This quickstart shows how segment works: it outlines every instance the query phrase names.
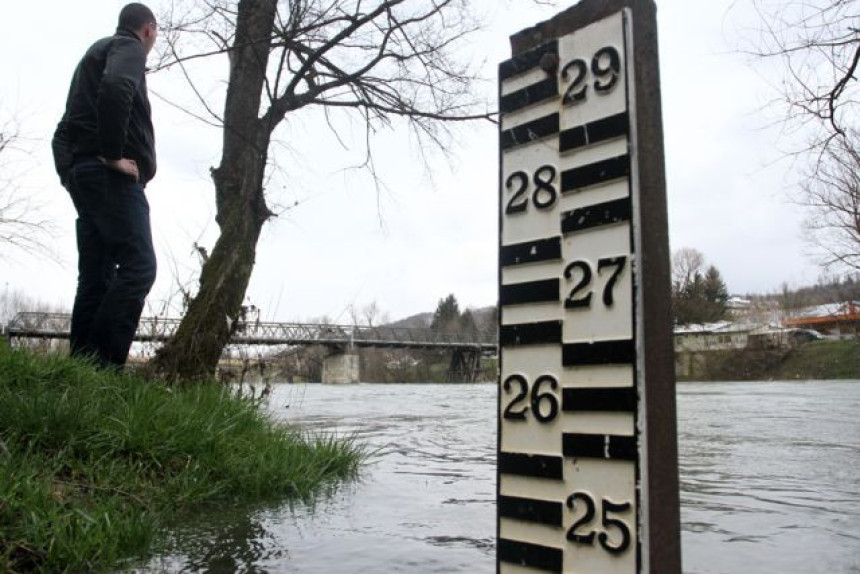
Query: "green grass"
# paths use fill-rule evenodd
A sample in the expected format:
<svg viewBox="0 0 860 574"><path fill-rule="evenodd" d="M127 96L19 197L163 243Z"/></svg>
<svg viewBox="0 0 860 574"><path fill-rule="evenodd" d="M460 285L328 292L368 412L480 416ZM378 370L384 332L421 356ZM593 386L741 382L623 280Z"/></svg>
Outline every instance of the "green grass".
<svg viewBox="0 0 860 574"><path fill-rule="evenodd" d="M860 340L821 340L802 344L795 348L782 350L756 350L744 349L728 351L716 351L699 354L704 363L689 377L678 376L678 380L722 381L779 380L805 380L860 379Z"/></svg>
<svg viewBox="0 0 860 574"><path fill-rule="evenodd" d="M780 366L774 378L785 379L860 379L860 341L852 340L824 340L811 342L803 345L791 352Z"/></svg>
<svg viewBox="0 0 860 574"><path fill-rule="evenodd" d="M253 402L231 396L223 387L215 384L171 388L129 375L114 375L66 358L41 357L0 347L0 571L76 572L107 569L122 559L144 557L162 532L170 516L211 502L311 497L327 484L353 477L366 454L351 438L306 435L294 428L273 424Z"/></svg>

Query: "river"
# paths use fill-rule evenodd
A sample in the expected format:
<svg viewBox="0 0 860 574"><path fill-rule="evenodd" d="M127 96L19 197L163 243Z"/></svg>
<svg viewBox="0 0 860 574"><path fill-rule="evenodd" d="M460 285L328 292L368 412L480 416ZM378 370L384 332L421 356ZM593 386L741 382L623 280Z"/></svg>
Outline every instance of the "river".
<svg viewBox="0 0 860 574"><path fill-rule="evenodd" d="M277 385L268 405L273 417L312 431L354 433L376 453L357 481L339 486L314 502L252 508L221 508L175 530L171 536L171 553L155 558L143 571L173 572L372 573L495 573L495 385L360 385ZM822 382L679 383L678 394L683 570L690 574L860 573L860 381Z"/></svg>

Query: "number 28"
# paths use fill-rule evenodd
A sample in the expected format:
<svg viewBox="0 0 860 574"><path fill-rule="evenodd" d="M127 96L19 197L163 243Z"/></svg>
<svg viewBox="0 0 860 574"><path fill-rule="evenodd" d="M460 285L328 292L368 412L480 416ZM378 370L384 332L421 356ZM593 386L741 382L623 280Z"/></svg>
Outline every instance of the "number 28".
<svg viewBox="0 0 860 574"><path fill-rule="evenodd" d="M514 193L505 208L505 215L511 215L528 211L529 202L528 191L533 187L531 200L535 207L542 210L550 208L555 204L558 197L558 192L554 184L557 174L556 168L551 165L543 165L536 169L531 178L526 171L517 171L509 175L505 181L505 187Z"/></svg>

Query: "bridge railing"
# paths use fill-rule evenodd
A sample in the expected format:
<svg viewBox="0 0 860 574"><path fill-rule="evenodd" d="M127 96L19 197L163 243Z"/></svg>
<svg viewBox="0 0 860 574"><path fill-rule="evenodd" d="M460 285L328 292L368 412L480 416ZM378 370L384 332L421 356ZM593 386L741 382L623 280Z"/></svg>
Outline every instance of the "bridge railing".
<svg viewBox="0 0 860 574"><path fill-rule="evenodd" d="M239 323L230 342L235 344L290 345L311 345L421 348L472 348L486 351L494 349L496 344L495 333L478 332L462 333L449 333L426 328L405 328L382 326L366 326L302 323L286 323L251 321ZM8 337L69 338L71 319L70 314L30 312L23 312L16 315L9 323L6 330ZM140 320L135 339L142 342L163 342L170 338L177 330L181 320L175 318L145 317Z"/></svg>
<svg viewBox="0 0 860 574"><path fill-rule="evenodd" d="M67 336L70 329L71 315L60 313L20 312L10 320L6 327L6 331L10 336L14 336L18 333L32 333L35 337L42 334L47 335L58 333L64 334Z"/></svg>

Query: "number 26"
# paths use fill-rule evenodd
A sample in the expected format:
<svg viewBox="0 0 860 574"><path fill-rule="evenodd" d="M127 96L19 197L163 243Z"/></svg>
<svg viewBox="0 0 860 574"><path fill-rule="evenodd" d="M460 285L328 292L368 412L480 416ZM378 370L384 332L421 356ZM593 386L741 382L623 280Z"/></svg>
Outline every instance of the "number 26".
<svg viewBox="0 0 860 574"><path fill-rule="evenodd" d="M542 375L536 379L531 390L530 408L536 420L541 423L548 423L555 419L559 411L559 400L555 392L559 387L557 379L551 375ZM525 377L519 374L515 374L508 377L503 383L505 393L512 393L514 384L519 387L516 395L504 410L503 418L511 420L526 420L529 406L524 404L529 393L529 383ZM541 405L547 405L548 412L544 412Z"/></svg>

